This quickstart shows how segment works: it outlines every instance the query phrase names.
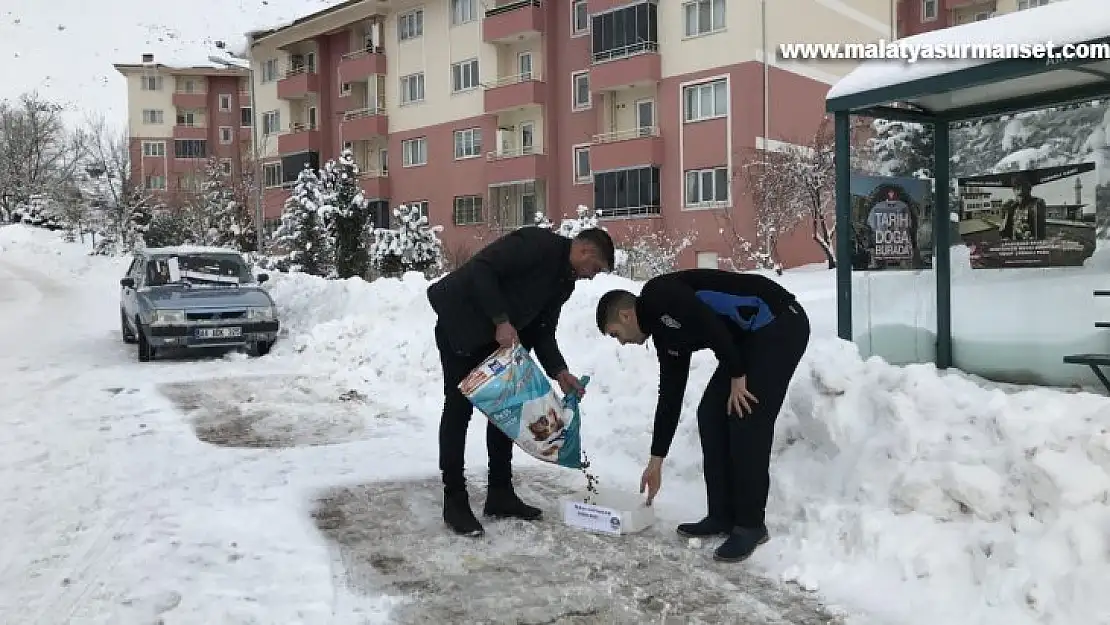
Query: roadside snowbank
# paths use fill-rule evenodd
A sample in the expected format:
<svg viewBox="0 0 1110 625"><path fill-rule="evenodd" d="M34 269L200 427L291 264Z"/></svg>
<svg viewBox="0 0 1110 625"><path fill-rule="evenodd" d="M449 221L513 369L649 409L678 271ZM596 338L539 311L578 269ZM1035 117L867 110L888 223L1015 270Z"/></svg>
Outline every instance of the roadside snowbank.
<svg viewBox="0 0 1110 625"><path fill-rule="evenodd" d="M863 623L1095 623L1110 615L1110 603L1096 583L1110 573L1105 528L1110 521L1110 434L1110 402L1098 396L1031 388L1012 393L982 387L958 373L938 374L932 366L893 367L878 359L861 359L854 345L830 338L834 312L828 295L831 272L789 272L780 279L797 293L816 316L816 336L796 379L779 426L770 515L774 539L753 560L768 573L819 590L831 601L870 615ZM415 273L399 280L329 282L301 275L276 274L270 286L290 334L272 357L293 360L422 418L432 432L442 397L425 281ZM599 294L618 285L635 290L636 283L609 276L581 283L565 309L558 336L574 372L591 374L595 380L585 401L584 445L600 478L612 486L635 490L648 449L657 369L651 348L621 347L597 334L592 310ZM682 423L669 460L657 512L665 524L697 518L704 505L697 434L690 417L715 363L709 354L696 355ZM482 437L472 436L468 459L470 467L484 466Z"/></svg>

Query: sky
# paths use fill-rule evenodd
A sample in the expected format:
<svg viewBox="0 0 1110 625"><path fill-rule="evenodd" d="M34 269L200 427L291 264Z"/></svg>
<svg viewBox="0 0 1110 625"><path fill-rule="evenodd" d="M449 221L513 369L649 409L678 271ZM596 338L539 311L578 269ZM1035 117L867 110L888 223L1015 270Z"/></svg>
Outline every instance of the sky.
<svg viewBox="0 0 1110 625"><path fill-rule="evenodd" d="M17 98L20 94L32 91L67 106L67 119L78 125L91 114L103 114L107 120L122 129L126 122L126 88L124 79L112 68L113 63L139 63L144 52L154 52L157 61L205 62L208 55L218 53L217 40L240 46L246 31L276 25L337 3L341 0L191 0L187 3L143 0L0 0L0 58L4 63L0 83L0 100Z"/></svg>

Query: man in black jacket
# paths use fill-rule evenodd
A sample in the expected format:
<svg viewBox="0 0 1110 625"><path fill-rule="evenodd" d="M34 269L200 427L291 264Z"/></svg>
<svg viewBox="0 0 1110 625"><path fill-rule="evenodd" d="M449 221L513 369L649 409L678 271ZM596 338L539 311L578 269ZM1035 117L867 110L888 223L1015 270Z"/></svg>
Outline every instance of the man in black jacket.
<svg viewBox="0 0 1110 625"><path fill-rule="evenodd" d="M641 480L641 493L646 489L649 505L661 486L662 464L676 432L693 352L709 348L720 364L707 385L696 413L702 448L709 514L701 521L679 525L678 534L690 537L729 536L714 554L721 561L743 561L769 538L764 516L769 487L769 462L776 420L794 372L808 344L810 329L806 313L792 294L771 279L759 275L697 268L663 275L646 282L639 297L621 289L608 292L600 300L596 311L599 330L623 343L641 344L652 336L660 364L659 396L654 423L651 457Z"/></svg>
<svg viewBox="0 0 1110 625"><path fill-rule="evenodd" d="M572 240L545 229L527 226L497 239L460 267L428 287L428 298L438 317L435 334L443 371L445 400L439 430L440 465L444 483L444 521L456 534L480 536L484 529L471 510L464 480L465 439L473 407L457 386L477 366L499 348L519 342L534 352L547 374L558 382L563 392L583 390L569 370L556 342L555 333L562 307L572 294L577 278L591 279L599 272L612 270L615 254L612 239L603 229L586 229ZM511 481L512 440L489 422L486 436L489 459L489 489L484 509L485 516L538 520L541 510L523 503L515 493Z"/></svg>

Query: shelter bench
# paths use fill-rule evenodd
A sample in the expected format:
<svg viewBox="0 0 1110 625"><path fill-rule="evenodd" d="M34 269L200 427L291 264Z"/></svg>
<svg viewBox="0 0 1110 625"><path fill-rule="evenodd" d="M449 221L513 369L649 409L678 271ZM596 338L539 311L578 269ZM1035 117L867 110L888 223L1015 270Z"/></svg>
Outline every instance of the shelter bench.
<svg viewBox="0 0 1110 625"><path fill-rule="evenodd" d="M1075 364L1088 366L1106 389L1110 393L1110 380L1103 371L1101 367L1110 367L1110 354L1089 353L1064 356L1063 361L1066 364ZM1110 290L1097 290L1093 293L1095 297L1110 297ZM1110 329L1110 321L1100 321L1095 323L1095 328L1103 328Z"/></svg>

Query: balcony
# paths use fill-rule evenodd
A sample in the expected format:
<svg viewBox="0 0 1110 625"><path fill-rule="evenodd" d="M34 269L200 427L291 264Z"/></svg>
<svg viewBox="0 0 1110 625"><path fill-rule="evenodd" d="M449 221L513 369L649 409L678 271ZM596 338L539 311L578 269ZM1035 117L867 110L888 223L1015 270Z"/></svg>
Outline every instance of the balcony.
<svg viewBox="0 0 1110 625"><path fill-rule="evenodd" d="M319 93L319 78L318 74L302 66L293 69L286 73L285 77L278 81L277 92L279 99L290 100L302 99L311 94Z"/></svg>
<svg viewBox="0 0 1110 625"><path fill-rule="evenodd" d="M485 85L484 94L484 105L486 113L497 113L508 110L543 104L546 97L546 85L534 74L524 74L502 78L491 84Z"/></svg>
<svg viewBox="0 0 1110 625"><path fill-rule="evenodd" d="M547 167L546 156L533 148L506 150L488 153L486 170L487 185L492 186L525 181L546 179Z"/></svg>
<svg viewBox="0 0 1110 625"><path fill-rule="evenodd" d="M654 42L642 42L633 45L593 54L593 63L590 69L590 79L591 89L596 92L605 92L640 86L657 84L661 79L661 59L658 49L658 44Z"/></svg>
<svg viewBox="0 0 1110 625"><path fill-rule="evenodd" d="M278 150L282 155L299 153L309 151L319 152L321 144L320 132L318 127L305 124L291 124L289 130L278 137Z"/></svg>
<svg viewBox="0 0 1110 625"><path fill-rule="evenodd" d="M482 22L482 30L483 40L487 43L503 43L523 40L539 36L544 32L543 17L540 7L540 0L518 0L509 2L503 2L485 12L485 18Z"/></svg>
<svg viewBox="0 0 1110 625"><path fill-rule="evenodd" d="M173 106L179 109L207 109L207 93L192 91L194 92L175 91L172 95L172 102Z"/></svg>
<svg viewBox="0 0 1110 625"><path fill-rule="evenodd" d="M387 172L381 170L369 169L361 172L359 181L365 197L368 199L390 199L390 184Z"/></svg>
<svg viewBox="0 0 1110 625"><path fill-rule="evenodd" d="M356 51L343 55L338 64L338 75L341 83L348 83L367 80L370 76L387 74L386 58L382 47L376 47Z"/></svg>
<svg viewBox="0 0 1110 625"><path fill-rule="evenodd" d="M204 126L175 125L173 129L173 138L176 140L206 140L208 137L208 128Z"/></svg>
<svg viewBox="0 0 1110 625"><path fill-rule="evenodd" d="M248 141L252 140L252 128L248 127L240 127L238 131L239 141Z"/></svg>
<svg viewBox="0 0 1110 625"><path fill-rule="evenodd" d="M340 125L340 131L343 141L352 141L369 140L376 137L386 136L388 132L388 119L383 109L372 107L348 111L344 113Z"/></svg>
<svg viewBox="0 0 1110 625"><path fill-rule="evenodd" d="M662 164L664 155L663 141L656 126L629 129L594 135L590 151L591 168L596 171L606 171L631 167Z"/></svg>

